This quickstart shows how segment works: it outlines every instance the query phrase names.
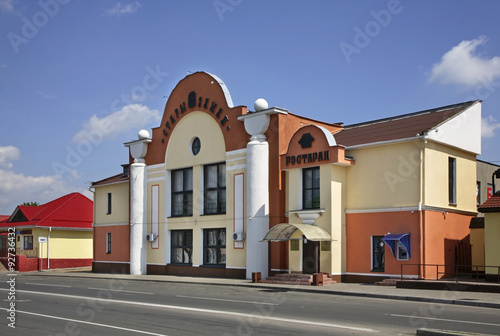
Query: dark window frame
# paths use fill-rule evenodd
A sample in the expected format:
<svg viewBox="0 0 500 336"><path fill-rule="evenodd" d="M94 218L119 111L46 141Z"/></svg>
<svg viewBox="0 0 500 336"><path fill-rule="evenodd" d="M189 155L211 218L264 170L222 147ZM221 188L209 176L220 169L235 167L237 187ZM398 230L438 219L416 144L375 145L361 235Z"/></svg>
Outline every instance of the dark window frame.
<svg viewBox="0 0 500 336"><path fill-rule="evenodd" d="M385 236L380 236L374 235L376 236L371 236L371 272L385 272L385 243L381 239ZM379 259L376 257L379 256Z"/></svg>
<svg viewBox="0 0 500 336"><path fill-rule="evenodd" d="M227 203L226 194L226 162L207 165L204 166L204 215L226 214L226 201ZM217 173L217 186L213 187L208 187L209 179L209 169L215 166L216 167ZM215 210L212 210L213 207L209 204L210 198L208 195L215 192L216 196L216 203Z"/></svg>
<svg viewBox="0 0 500 336"><path fill-rule="evenodd" d="M226 267L227 249L226 250L227 241L226 228L217 228L213 229L203 229L203 266L220 267ZM218 232L217 233L217 244L210 244L209 239L209 233L214 231ZM216 249L216 262L214 263L209 262L209 249ZM220 233L224 230L224 244L220 244Z"/></svg>
<svg viewBox="0 0 500 336"><path fill-rule="evenodd" d="M112 193L107 193L107 207L106 214L109 215L112 213Z"/></svg>
<svg viewBox="0 0 500 336"><path fill-rule="evenodd" d="M319 180L320 178L320 166L315 167L303 168L302 173L302 209L320 209L320 186L321 184ZM307 179L308 172L311 172L310 181L310 187L307 187L308 182ZM317 186L313 185L316 177L318 180ZM310 191L310 197L308 196Z"/></svg>
<svg viewBox="0 0 500 336"><path fill-rule="evenodd" d="M187 168L172 170L171 175L171 217L185 217L193 215L193 185L191 185L191 189L188 189L186 176L190 173L191 184L193 184L193 167ZM183 175L183 185L181 190L175 191L176 189L175 181L176 181L175 175L182 173ZM182 195L182 212L177 212L176 199L177 195Z"/></svg>
<svg viewBox="0 0 500 336"><path fill-rule="evenodd" d="M111 232L107 232L106 235L106 254L110 254L111 252Z"/></svg>
<svg viewBox="0 0 500 336"><path fill-rule="evenodd" d="M189 229L184 230L171 230L171 264L178 265L192 265L193 241L193 230ZM182 262L174 261L175 250L179 248L188 253L188 259L186 262L184 253L182 253ZM178 234L182 234L183 236L182 240L185 244L177 244L178 239L174 236Z"/></svg>
<svg viewBox="0 0 500 336"><path fill-rule="evenodd" d="M452 157L448 157L448 192L449 204L452 205L456 205L457 203L457 183L456 162L456 158Z"/></svg>
<svg viewBox="0 0 500 336"><path fill-rule="evenodd" d="M29 235L31 236L23 236L23 250L33 250L33 235ZM27 246L28 244L28 248Z"/></svg>

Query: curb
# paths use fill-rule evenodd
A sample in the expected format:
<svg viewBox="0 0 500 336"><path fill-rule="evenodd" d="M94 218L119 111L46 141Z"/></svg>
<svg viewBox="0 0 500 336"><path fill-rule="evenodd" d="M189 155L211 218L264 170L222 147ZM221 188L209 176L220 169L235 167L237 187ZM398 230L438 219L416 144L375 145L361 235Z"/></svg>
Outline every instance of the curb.
<svg viewBox="0 0 500 336"><path fill-rule="evenodd" d="M191 281L187 282L178 280L167 280L150 279L146 278L142 279L115 277L111 274L97 277L84 274L72 275L54 274L46 275L54 277L74 277L98 279L120 279L132 281L147 281L163 283L168 282L168 283L189 284L224 286L236 286L252 288L258 288L274 290L278 292L283 292L287 291L309 293L320 294L324 294L344 296L393 300L445 304L452 304L457 305L487 308L500 309L500 303L456 300L450 299L441 299L410 296L402 296L386 294L381 294L339 291L333 290L318 290L313 288L283 287L276 285L268 285L249 283L220 283L197 281ZM43 271L36 274L39 275L43 275ZM457 334L461 335L465 334Z"/></svg>
<svg viewBox="0 0 500 336"><path fill-rule="evenodd" d="M443 330L434 329L422 328L418 328L417 331L416 335L419 336L438 336L442 335L447 336L493 336L493 335L462 332Z"/></svg>

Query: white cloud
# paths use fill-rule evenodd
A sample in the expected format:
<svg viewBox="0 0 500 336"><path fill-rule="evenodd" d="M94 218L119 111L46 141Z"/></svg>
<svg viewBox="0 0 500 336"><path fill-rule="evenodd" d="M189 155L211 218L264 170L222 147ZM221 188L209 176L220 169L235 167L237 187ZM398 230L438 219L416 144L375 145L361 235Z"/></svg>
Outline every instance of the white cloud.
<svg viewBox="0 0 500 336"><path fill-rule="evenodd" d="M11 161L18 160L20 156L20 154L19 149L13 146L0 146L0 167L12 168L13 165Z"/></svg>
<svg viewBox="0 0 500 336"><path fill-rule="evenodd" d="M41 204L45 203L72 192L79 192L90 198L91 194L86 188L71 186L59 176L55 175L49 176L27 176L8 170L0 169L0 214L5 215L9 215L14 211L16 206L25 202L35 201Z"/></svg>
<svg viewBox="0 0 500 336"><path fill-rule="evenodd" d="M500 123L490 115L486 118L481 118L481 132L482 137L486 138L490 138L495 136L495 130L500 129Z"/></svg>
<svg viewBox="0 0 500 336"><path fill-rule="evenodd" d="M14 0L0 0L0 10L10 13L14 11Z"/></svg>
<svg viewBox="0 0 500 336"><path fill-rule="evenodd" d="M467 86L472 86L481 83L488 83L493 81L496 77L500 77L500 57L496 56L491 58L484 58L476 52L477 47L486 45L487 40L487 36L480 36L479 38L471 40L464 40L443 55L441 61L433 65L430 81L437 81L445 84L448 83L463 84Z"/></svg>
<svg viewBox="0 0 500 336"><path fill-rule="evenodd" d="M131 104L125 106L120 110L102 118L93 115L88 122L84 125L82 130L77 133L73 138L73 142L91 141L95 145L104 139L114 139L120 134L133 131L137 131L154 122L159 122L161 118L160 112L141 104Z"/></svg>
<svg viewBox="0 0 500 336"><path fill-rule="evenodd" d="M137 1L124 5L119 2L117 3L111 8L106 11L106 15L107 14L111 16L120 16L130 14L134 14L141 7L140 2Z"/></svg>

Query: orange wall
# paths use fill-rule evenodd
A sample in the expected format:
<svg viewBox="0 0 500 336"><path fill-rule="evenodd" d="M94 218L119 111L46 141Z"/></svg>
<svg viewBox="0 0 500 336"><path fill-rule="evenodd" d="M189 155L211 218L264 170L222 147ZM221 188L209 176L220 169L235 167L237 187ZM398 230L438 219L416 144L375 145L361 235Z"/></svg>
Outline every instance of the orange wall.
<svg viewBox="0 0 500 336"><path fill-rule="evenodd" d="M426 264L455 265L455 245L470 234L469 224L472 216L462 215L458 214L433 211L424 211L425 223L425 252L424 261ZM435 270L432 275L428 274L431 277L435 276Z"/></svg>
<svg viewBox="0 0 500 336"><path fill-rule="evenodd" d="M123 225L117 226L94 227L94 261L118 261L129 262L130 256L130 243L129 238L130 234L128 225ZM111 231L111 253L107 254L106 251L106 234Z"/></svg>
<svg viewBox="0 0 500 336"><path fill-rule="evenodd" d="M418 212L412 213L409 211L403 211L399 212L386 212L376 213L348 214L346 217L346 243L347 251L346 256L347 260L346 271L350 273L371 273L371 236L382 236L388 233L411 233L411 258L407 261L398 261L392 254L388 246L385 247L385 273L390 274L401 274L401 263L411 264L420 263L419 249L420 233ZM373 272L373 276L384 274L377 272Z"/></svg>

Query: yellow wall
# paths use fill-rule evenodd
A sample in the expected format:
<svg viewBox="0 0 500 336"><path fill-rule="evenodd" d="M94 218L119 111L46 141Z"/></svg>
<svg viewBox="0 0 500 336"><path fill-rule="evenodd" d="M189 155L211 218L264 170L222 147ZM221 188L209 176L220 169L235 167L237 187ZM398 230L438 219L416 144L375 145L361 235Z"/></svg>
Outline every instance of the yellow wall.
<svg viewBox="0 0 500 336"><path fill-rule="evenodd" d="M226 228L226 268L234 267L238 268L245 267L246 261L245 252L246 248L235 250L232 238L234 222L233 215L233 204L234 174L244 173L246 169L236 167L246 164L246 153L240 152L226 155L224 139L219 125L212 117L205 112L192 112L181 119L170 137L166 153L166 169L170 170L193 167L193 215L186 217L167 217L168 230L193 229L193 252L192 259L193 265L203 265L203 229L216 228ZM217 163L226 161L226 214L216 215L199 215L203 209L202 198L202 187L203 165ZM201 150L195 157L191 152L191 143L196 136L201 140ZM152 256L151 262L162 262L161 251L148 253L148 264ZM162 196L165 192L164 188L160 193L160 218L164 212L165 202L171 202L168 193L166 201ZM148 183L148 191L152 187ZM159 230L163 230L162 225Z"/></svg>
<svg viewBox="0 0 500 336"><path fill-rule="evenodd" d="M485 262L486 266L500 266L500 213L485 213L485 231L484 229L485 237ZM499 269L487 268L485 273L497 275Z"/></svg>
<svg viewBox="0 0 500 336"><path fill-rule="evenodd" d="M41 243L37 242L39 237L46 237L48 241L49 234L47 229L36 228L32 230L33 242L33 251L36 251L37 257L47 258L47 249L49 244L50 244L50 258L54 258L89 259L93 258L93 231L82 231L62 230L52 229L50 233L50 243ZM29 235L20 235L20 242L16 243L19 249L24 236L31 236Z"/></svg>
<svg viewBox="0 0 500 336"><path fill-rule="evenodd" d="M321 216L316 220L315 224L321 227L330 234L333 240L331 243L331 251L320 251L320 271L330 273L339 274L345 271L345 253L346 249L345 240L345 216L346 172L353 168L348 167L333 165L320 165L320 208L325 210ZM287 178L288 200L287 209L292 210L298 210L302 209L301 199L300 197L301 193L302 169L296 168L288 171ZM301 271L301 252L289 250L289 271ZM301 224L302 220L295 214L290 214L289 221L291 223ZM292 238L299 238L303 235L297 230L292 236ZM302 243L300 247L302 250Z"/></svg>
<svg viewBox="0 0 500 336"><path fill-rule="evenodd" d="M485 265L485 247L484 240L485 242L484 229L482 228L475 228L470 230L471 257L472 265L478 266L479 265ZM479 268L478 271L484 271L484 268Z"/></svg>
<svg viewBox="0 0 500 336"><path fill-rule="evenodd" d="M346 208L350 210L370 209L417 206L419 201L420 165L421 142L410 142L388 145L368 147L349 150L346 154L354 157L355 165L347 170Z"/></svg>
<svg viewBox="0 0 500 336"><path fill-rule="evenodd" d="M428 142L425 152L425 196L424 194L425 205L439 207L475 212L477 211L476 200L476 160L475 155L432 142ZM448 157L456 157L456 172L457 176L456 187L456 205L449 205L448 182Z"/></svg>
<svg viewBox="0 0 500 336"><path fill-rule="evenodd" d="M99 186L95 187L94 200L94 225L107 224L129 224L129 182L121 182L121 183ZM111 214L107 214L107 194L112 193L111 200L112 198Z"/></svg>

